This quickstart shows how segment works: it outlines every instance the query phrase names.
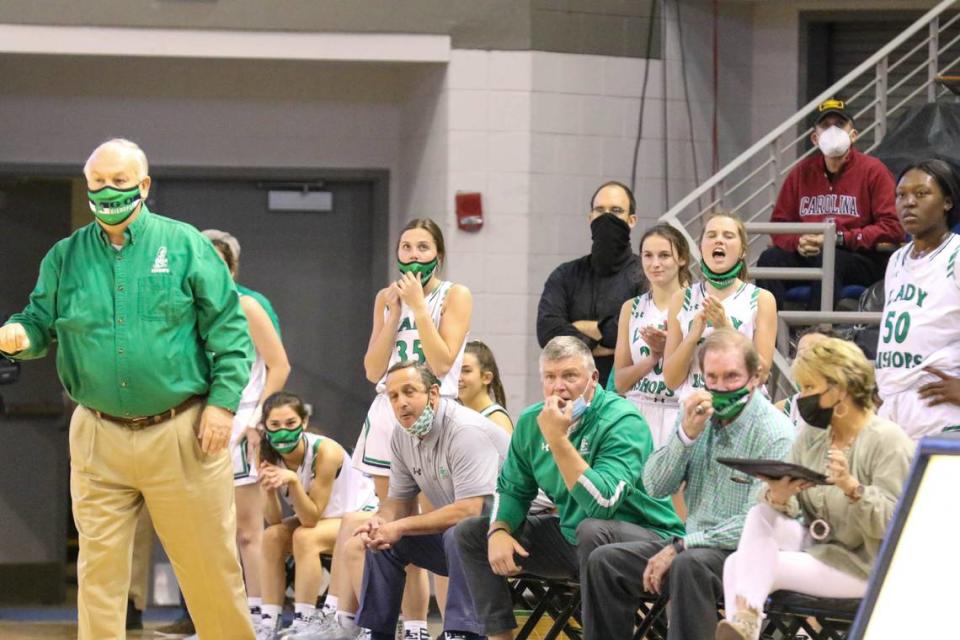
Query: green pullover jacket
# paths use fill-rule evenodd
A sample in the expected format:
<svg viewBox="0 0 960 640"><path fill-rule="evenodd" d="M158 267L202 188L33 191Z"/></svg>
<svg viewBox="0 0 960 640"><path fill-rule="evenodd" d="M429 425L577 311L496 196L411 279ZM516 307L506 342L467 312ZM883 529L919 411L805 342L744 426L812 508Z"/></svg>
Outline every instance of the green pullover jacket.
<svg viewBox="0 0 960 640"><path fill-rule="evenodd" d="M580 477L572 490L568 489L538 426L537 418L543 408L542 402L525 409L520 416L511 439L510 448L499 476L491 522L502 521L514 532L524 521L530 504L541 487L557 506L562 534L572 544L576 544L576 528L581 521L588 518L620 520L636 524L655 532L663 538L684 535L684 526L674 510L670 498L651 498L642 485L643 466L652 452L652 440L647 423L632 404L615 394L604 390L598 385L589 407L567 436L590 467Z"/></svg>

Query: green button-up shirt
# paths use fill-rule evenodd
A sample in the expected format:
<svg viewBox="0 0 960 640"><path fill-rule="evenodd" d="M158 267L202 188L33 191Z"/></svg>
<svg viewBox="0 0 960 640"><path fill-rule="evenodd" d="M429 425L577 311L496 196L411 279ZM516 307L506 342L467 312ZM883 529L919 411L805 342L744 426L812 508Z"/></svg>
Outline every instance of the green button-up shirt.
<svg viewBox="0 0 960 640"><path fill-rule="evenodd" d="M643 471L643 482L651 496L660 497L672 495L686 482L684 497L688 512L684 542L687 547L712 547L731 550L736 549L747 514L764 483L716 462L717 457L730 457L781 460L785 458L793 441L795 428L786 416L778 410L759 392L754 392L751 399L734 421L724 426L712 418L703 433L691 443L680 435L682 411L673 434L649 459Z"/></svg>
<svg viewBox="0 0 960 640"><path fill-rule="evenodd" d="M70 396L80 404L115 416L138 417L158 414L196 395L209 395L207 403L235 411L252 366L254 350L231 276L209 241L190 225L150 213L145 205L125 233L127 241L118 251L98 224L92 222L56 244L41 262L39 279L24 311L9 318L8 323L22 323L29 337L31 347L10 357L21 360L45 356L52 339L58 341L57 366L61 380Z"/></svg>

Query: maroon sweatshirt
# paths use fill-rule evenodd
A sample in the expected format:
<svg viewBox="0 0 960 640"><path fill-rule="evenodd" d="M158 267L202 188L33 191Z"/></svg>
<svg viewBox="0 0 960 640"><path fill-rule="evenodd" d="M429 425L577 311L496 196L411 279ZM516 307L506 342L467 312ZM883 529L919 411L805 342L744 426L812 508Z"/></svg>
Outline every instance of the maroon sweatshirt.
<svg viewBox="0 0 960 640"><path fill-rule="evenodd" d="M891 173L880 160L851 148L846 160L832 182L828 179L824 156L818 151L798 164L788 175L779 193L771 219L774 222L820 222L832 220L843 235L843 247L856 251L873 250L879 242L900 243L906 238L895 209L895 184ZM786 251L797 251L799 236L794 234L772 235L773 244Z"/></svg>

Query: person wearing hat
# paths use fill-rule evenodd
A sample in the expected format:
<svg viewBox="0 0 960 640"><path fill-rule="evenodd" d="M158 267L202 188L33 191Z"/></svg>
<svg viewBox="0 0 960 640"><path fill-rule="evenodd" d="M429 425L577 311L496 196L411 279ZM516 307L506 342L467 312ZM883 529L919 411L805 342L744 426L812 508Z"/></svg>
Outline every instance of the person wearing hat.
<svg viewBox="0 0 960 640"><path fill-rule="evenodd" d="M759 267L821 267L824 243L831 242L836 246L834 305L838 301L840 292L847 285L869 286L883 278L889 252L878 251L878 246L885 244L893 248L904 240L904 232L895 212L893 175L881 161L857 150L854 145L858 135L852 114L843 100L833 98L820 104L815 115L814 129L810 140L819 150L798 163L788 175L779 193L771 218L771 222L835 222L836 237L825 239L822 233L772 235L773 245L763 252L758 261ZM784 300L790 282L763 279L758 285L772 292L777 300ZM820 283L815 281L808 306L816 310L820 303Z"/></svg>

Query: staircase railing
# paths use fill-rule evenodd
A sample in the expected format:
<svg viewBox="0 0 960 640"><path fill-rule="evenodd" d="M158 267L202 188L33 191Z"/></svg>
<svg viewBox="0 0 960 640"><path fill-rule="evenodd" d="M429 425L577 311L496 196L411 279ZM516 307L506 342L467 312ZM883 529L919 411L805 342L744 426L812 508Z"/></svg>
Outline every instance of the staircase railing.
<svg viewBox="0 0 960 640"><path fill-rule="evenodd" d="M909 106L934 101L950 91L937 85L937 78L960 65L960 14L945 15L960 4L960 0L943 0L872 56L827 89L674 205L659 219L678 228L686 236L695 261L699 261L699 248L694 239L698 231L691 232L706 214L718 209L734 212L747 224L768 221L784 177L802 160L816 150L808 141L812 130L810 119L820 102L842 95L858 126L858 148L868 153L879 145L887 131L890 119ZM789 353L789 325L841 322L876 324L876 314L821 312L784 312L779 313L778 349L775 354L772 384L775 392L789 392L793 383L787 360ZM750 262L754 263L763 246L754 244L767 234L761 232L748 238ZM914 87L915 78L922 75L926 78Z"/></svg>
<svg viewBox="0 0 960 640"><path fill-rule="evenodd" d="M857 88L845 100L857 123L872 121L859 130L860 150L870 152L883 140L889 119L907 107L920 102L932 102L949 91L937 85L937 77L960 65L960 31L954 37L947 37L960 28L960 13L949 17L943 15L959 4L960 0L943 0L880 50L808 103L792 116L670 208L659 220L675 225L685 234L697 261L699 250L690 231L707 213L721 208L736 213L746 222L768 221L784 177L794 166L816 150L809 143L810 132L809 119L822 101ZM911 80L923 73L926 80L911 88ZM910 65L923 50L927 53L911 70ZM751 257L755 260L760 248L751 246ZM899 79L890 84L891 73L898 70ZM751 245L764 235L750 238ZM856 88L859 80L864 85Z"/></svg>

